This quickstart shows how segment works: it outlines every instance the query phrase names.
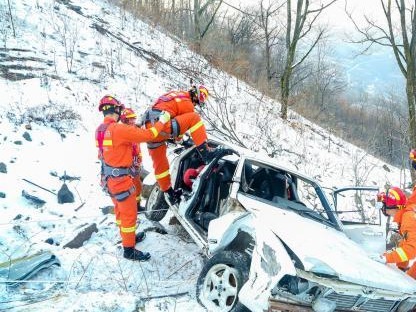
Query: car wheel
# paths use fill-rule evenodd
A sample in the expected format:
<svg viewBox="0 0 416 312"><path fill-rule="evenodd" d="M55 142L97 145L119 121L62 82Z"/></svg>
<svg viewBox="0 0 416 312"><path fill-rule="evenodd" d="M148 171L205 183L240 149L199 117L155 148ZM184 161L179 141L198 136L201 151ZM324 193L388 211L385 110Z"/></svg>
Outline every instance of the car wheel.
<svg viewBox="0 0 416 312"><path fill-rule="evenodd" d="M164 195L164 194L160 189L159 185L156 183L153 187L146 202L145 209L145 214L146 218L152 221L158 221L162 220L165 216L169 208L169 206L165 200Z"/></svg>
<svg viewBox="0 0 416 312"><path fill-rule="evenodd" d="M234 251L224 251L216 254L206 262L199 276L197 283L196 295L199 303L206 307L210 311L221 311L244 312L249 311L246 307L239 302L238 294L243 284L248 280L250 265L250 257L245 253Z"/></svg>

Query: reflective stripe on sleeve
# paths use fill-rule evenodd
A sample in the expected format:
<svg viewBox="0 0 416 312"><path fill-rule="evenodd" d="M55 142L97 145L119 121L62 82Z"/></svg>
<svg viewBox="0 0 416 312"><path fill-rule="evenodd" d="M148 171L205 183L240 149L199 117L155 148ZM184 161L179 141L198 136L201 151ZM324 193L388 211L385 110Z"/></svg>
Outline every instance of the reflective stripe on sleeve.
<svg viewBox="0 0 416 312"><path fill-rule="evenodd" d="M156 137L158 136L158 132L156 128L155 127L151 127L150 129L152 132L155 138Z"/></svg>
<svg viewBox="0 0 416 312"><path fill-rule="evenodd" d="M157 175L155 175L155 176L157 180L161 179L169 175L169 170L165 170L167 171L161 173Z"/></svg>
<svg viewBox="0 0 416 312"><path fill-rule="evenodd" d="M395 249L395 250L399 256L403 263L404 262L405 262L409 260L404 250L400 247L398 248Z"/></svg>
<svg viewBox="0 0 416 312"><path fill-rule="evenodd" d="M103 140L102 145L103 146L112 146L112 140ZM100 146L99 145L99 143L97 139L96 141L96 147Z"/></svg>
<svg viewBox="0 0 416 312"><path fill-rule="evenodd" d="M202 120L200 121L193 126L189 129L190 133L194 132L195 131L199 128L203 126L203 124Z"/></svg>
<svg viewBox="0 0 416 312"><path fill-rule="evenodd" d="M120 228L121 232L126 233L130 233L135 232L136 228L136 226L131 226L133 227L122 227Z"/></svg>

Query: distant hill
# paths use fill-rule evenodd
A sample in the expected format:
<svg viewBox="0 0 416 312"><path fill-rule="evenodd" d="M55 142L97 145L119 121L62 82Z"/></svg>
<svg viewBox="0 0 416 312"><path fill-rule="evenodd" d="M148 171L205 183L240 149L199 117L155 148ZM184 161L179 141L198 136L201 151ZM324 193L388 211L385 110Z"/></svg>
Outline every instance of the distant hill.
<svg viewBox="0 0 416 312"><path fill-rule="evenodd" d="M350 89L358 91L363 90L375 95L380 92L388 91L393 88L404 91L405 84L404 79L396 63L394 56L389 48L380 46L374 47L365 55L360 55L360 45L344 42L341 44L336 45L334 56L335 60L345 71Z"/></svg>

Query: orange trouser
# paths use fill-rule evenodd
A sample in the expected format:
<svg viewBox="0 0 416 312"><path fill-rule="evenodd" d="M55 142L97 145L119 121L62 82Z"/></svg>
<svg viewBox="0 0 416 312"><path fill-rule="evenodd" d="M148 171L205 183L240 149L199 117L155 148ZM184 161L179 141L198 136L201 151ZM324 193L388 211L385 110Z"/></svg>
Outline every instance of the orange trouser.
<svg viewBox="0 0 416 312"><path fill-rule="evenodd" d="M180 129L179 134L182 135L189 130L191 136L196 146L203 144L207 139L206 129L199 115L194 112L186 113L175 117ZM156 179L162 191L165 191L171 187L168 159L166 153L167 147L165 143L160 146L155 148L149 148L149 153L153 161L153 165ZM171 126L171 122L168 122L153 142L162 142L169 138L172 131ZM146 126L147 128L151 127L150 122Z"/></svg>
<svg viewBox="0 0 416 312"><path fill-rule="evenodd" d="M136 229L137 215L137 211L136 192L133 192L132 194L122 201L119 201L112 197L111 198L114 204L114 210L116 219L116 223L119 227L123 247L134 247L136 243L135 233ZM128 176L125 176L117 178L108 178L108 189L111 194L116 194L124 191L129 189L133 186L134 182L132 177Z"/></svg>
<svg viewBox="0 0 416 312"><path fill-rule="evenodd" d="M133 177L133 181L136 189L136 200L139 204L140 203L141 197L142 186L142 182L140 178L140 175L137 175Z"/></svg>

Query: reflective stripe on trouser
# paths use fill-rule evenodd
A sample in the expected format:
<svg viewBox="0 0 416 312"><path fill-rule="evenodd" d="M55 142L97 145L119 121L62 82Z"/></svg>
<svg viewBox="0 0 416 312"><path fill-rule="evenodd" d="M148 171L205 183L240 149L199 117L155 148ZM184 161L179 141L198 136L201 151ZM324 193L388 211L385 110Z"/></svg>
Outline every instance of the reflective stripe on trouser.
<svg viewBox="0 0 416 312"><path fill-rule="evenodd" d="M122 239L122 243L123 247L134 247L136 242L135 236L135 232L137 220L137 205L135 197L135 194L131 194L128 198L119 203L115 198L111 198L115 206L114 210L117 224L119 220L119 224L120 234Z"/></svg>
<svg viewBox="0 0 416 312"><path fill-rule="evenodd" d="M178 125L180 131L178 136L182 135L189 130L191 136L196 146L199 146L207 140L207 136L205 127L198 113L194 112L190 112L177 116L174 118ZM161 142L166 140L170 138L172 133L172 123L170 122L165 124L164 128L160 132L159 134L152 143ZM150 128L152 125L149 121L146 125L146 128Z"/></svg>
<svg viewBox="0 0 416 312"><path fill-rule="evenodd" d="M153 149L149 149L149 153L152 159L156 179L162 191L166 191L171 185L169 170L169 166L168 159L166 153L167 148L165 144Z"/></svg>
<svg viewBox="0 0 416 312"><path fill-rule="evenodd" d="M162 191L166 191L171 185L169 170L169 164L166 152L167 148L166 144L153 148L149 148L149 153L153 161L153 165L155 176ZM188 129L194 142L198 146L204 143L207 139L205 127L199 115L195 111L190 113L186 113L175 117L180 129L180 135L183 135ZM171 123L167 123L160 133L172 133ZM169 138L160 134L157 138L155 138L154 142L160 142ZM151 126L149 122L146 126L147 128Z"/></svg>
<svg viewBox="0 0 416 312"><path fill-rule="evenodd" d="M196 146L203 144L207 140L207 136L205 127L198 113L192 112L176 116L175 118L180 128L180 135L184 134L185 132L189 130L191 136Z"/></svg>

